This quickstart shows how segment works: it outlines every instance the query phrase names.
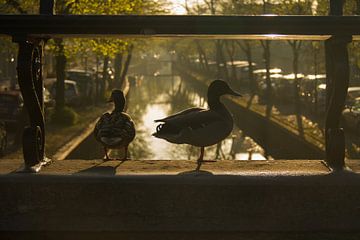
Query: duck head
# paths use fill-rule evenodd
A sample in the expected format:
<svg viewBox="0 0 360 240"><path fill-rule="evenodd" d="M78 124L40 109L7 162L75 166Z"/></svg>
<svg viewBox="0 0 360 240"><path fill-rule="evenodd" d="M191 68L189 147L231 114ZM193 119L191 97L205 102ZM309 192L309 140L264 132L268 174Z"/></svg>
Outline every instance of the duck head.
<svg viewBox="0 0 360 240"><path fill-rule="evenodd" d="M226 95L226 94L235 96L239 96L241 97L242 95L232 90L226 82L222 80L214 80L209 86L207 95L208 99L208 103L210 108L212 108L216 107L216 105L220 104L220 98L222 95Z"/></svg>
<svg viewBox="0 0 360 240"><path fill-rule="evenodd" d="M126 102L125 97L122 91L118 89L116 89L112 91L110 99L109 98L108 102L114 102L115 106L115 111L123 112L122 111L124 110L125 102Z"/></svg>

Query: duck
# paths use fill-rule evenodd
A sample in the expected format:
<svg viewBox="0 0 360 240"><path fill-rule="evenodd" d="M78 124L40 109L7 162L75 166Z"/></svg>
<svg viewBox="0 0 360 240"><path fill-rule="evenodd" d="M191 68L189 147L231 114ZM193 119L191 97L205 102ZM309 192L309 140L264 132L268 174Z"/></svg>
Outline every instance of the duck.
<svg viewBox="0 0 360 240"><path fill-rule="evenodd" d="M156 127L156 131L153 136L175 144L188 144L193 146L200 147L200 155L196 162L200 163L203 162L205 147L216 144L223 140L232 132L233 126L233 119L231 114L220 100L220 97L226 94L241 97L242 95L231 89L227 82L218 79L211 82L208 88L207 95L208 109L197 107L186 109L175 114L164 118L155 120L156 123L161 123Z"/></svg>
<svg viewBox="0 0 360 240"><path fill-rule="evenodd" d="M124 108L126 103L125 97L123 91L118 89L114 89L108 102L114 102L114 108L111 113L107 112L102 115L97 122L94 129L94 133L95 139L103 145L105 154L104 160L111 160L108 153L109 149L119 149L124 148L125 153L123 158L119 160L128 160L128 147L130 143L134 140L136 134L134 121L132 119L128 114L124 112Z"/></svg>

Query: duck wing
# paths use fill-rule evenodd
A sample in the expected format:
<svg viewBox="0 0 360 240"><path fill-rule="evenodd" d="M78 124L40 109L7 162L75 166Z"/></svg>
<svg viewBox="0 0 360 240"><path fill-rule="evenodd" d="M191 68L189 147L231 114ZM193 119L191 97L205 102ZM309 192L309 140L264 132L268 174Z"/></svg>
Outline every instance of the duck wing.
<svg viewBox="0 0 360 240"><path fill-rule="evenodd" d="M197 109L191 110L189 109L180 113L161 120L161 122L165 123L158 125L156 131L153 135L157 137L163 138L163 136L174 135L180 134L182 130L189 129L193 130L206 127L207 125L212 124L216 122L220 122L224 120L222 116L219 114L217 112L203 109Z"/></svg>
<svg viewBox="0 0 360 240"><path fill-rule="evenodd" d="M94 135L97 140L100 140L99 132L103 127L109 120L110 116L110 113L104 113L98 120L95 126L94 131Z"/></svg>
<svg viewBox="0 0 360 240"><path fill-rule="evenodd" d="M108 147L124 146L129 144L133 140L135 136L135 129L134 124L130 116L123 112L118 113L110 113L112 114L107 113L102 116L97 123L94 130L95 137L99 141L104 145Z"/></svg>
<svg viewBox="0 0 360 240"><path fill-rule="evenodd" d="M168 120L157 126L156 131L153 136L164 139L170 142L180 144L187 143L196 146L209 146L215 144L228 136L231 132L234 123L229 119L216 111L208 110L204 110L202 111L192 111Z"/></svg>
<svg viewBox="0 0 360 240"><path fill-rule="evenodd" d="M156 122L167 122L167 121L176 119L180 118L180 119L198 112L202 111L206 111L207 110L203 108L199 108L195 107L194 108L190 108L174 114L169 116L162 119L153 120Z"/></svg>

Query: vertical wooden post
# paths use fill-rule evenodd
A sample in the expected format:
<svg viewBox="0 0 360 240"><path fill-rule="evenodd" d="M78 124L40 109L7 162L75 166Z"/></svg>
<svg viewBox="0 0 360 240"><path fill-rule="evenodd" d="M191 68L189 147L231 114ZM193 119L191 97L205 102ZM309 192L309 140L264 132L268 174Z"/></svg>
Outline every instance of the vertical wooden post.
<svg viewBox="0 0 360 240"><path fill-rule="evenodd" d="M41 15L54 15L55 7L55 0L40 0L40 7L39 11Z"/></svg>
<svg viewBox="0 0 360 240"><path fill-rule="evenodd" d="M335 15L339 16L343 15L343 6L344 0L330 0L329 5L330 3L330 8L329 15Z"/></svg>
<svg viewBox="0 0 360 240"><path fill-rule="evenodd" d="M345 168L345 138L343 129L339 127L341 116L345 103L347 95L347 90L349 82L349 64L347 47L348 43L352 41L352 36L333 36L325 42L326 60L326 73L327 77L326 82L326 119L325 124L326 158L326 162L331 169L338 170ZM343 4L343 0L330 0L330 15L342 15Z"/></svg>

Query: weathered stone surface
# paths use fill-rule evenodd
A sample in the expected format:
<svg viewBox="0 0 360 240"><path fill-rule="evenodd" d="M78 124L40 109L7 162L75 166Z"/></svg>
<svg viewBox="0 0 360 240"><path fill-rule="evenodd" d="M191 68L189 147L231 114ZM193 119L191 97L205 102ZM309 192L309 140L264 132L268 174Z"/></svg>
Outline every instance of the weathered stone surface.
<svg viewBox="0 0 360 240"><path fill-rule="evenodd" d="M204 164L199 172L194 171L196 164L192 161L130 161L122 163L114 161L105 162L99 161L67 160L57 162L43 169L42 174L7 174L4 170L0 176L0 231L72 231L99 232L103 231L118 232L190 232L210 232L285 231L360 231L360 175L350 172L340 172L330 173L321 161L222 161ZM0 167L12 165L2 160Z"/></svg>
<svg viewBox="0 0 360 240"><path fill-rule="evenodd" d="M41 174L53 174L60 175L65 174L108 175L154 175L165 175L190 174L196 169L197 165L195 161L173 160L134 160L122 162L118 161L109 161L105 162L101 160L65 160L61 161L55 161L48 166L42 169ZM279 175L302 175L325 174L329 173L329 170L321 160L280 160L258 161L241 161L219 160L220 161L203 163L200 169L203 173L207 172L207 174L212 175L264 175L268 174ZM0 174L7 174L20 169L22 164L20 160L14 159L9 160L0 160Z"/></svg>

